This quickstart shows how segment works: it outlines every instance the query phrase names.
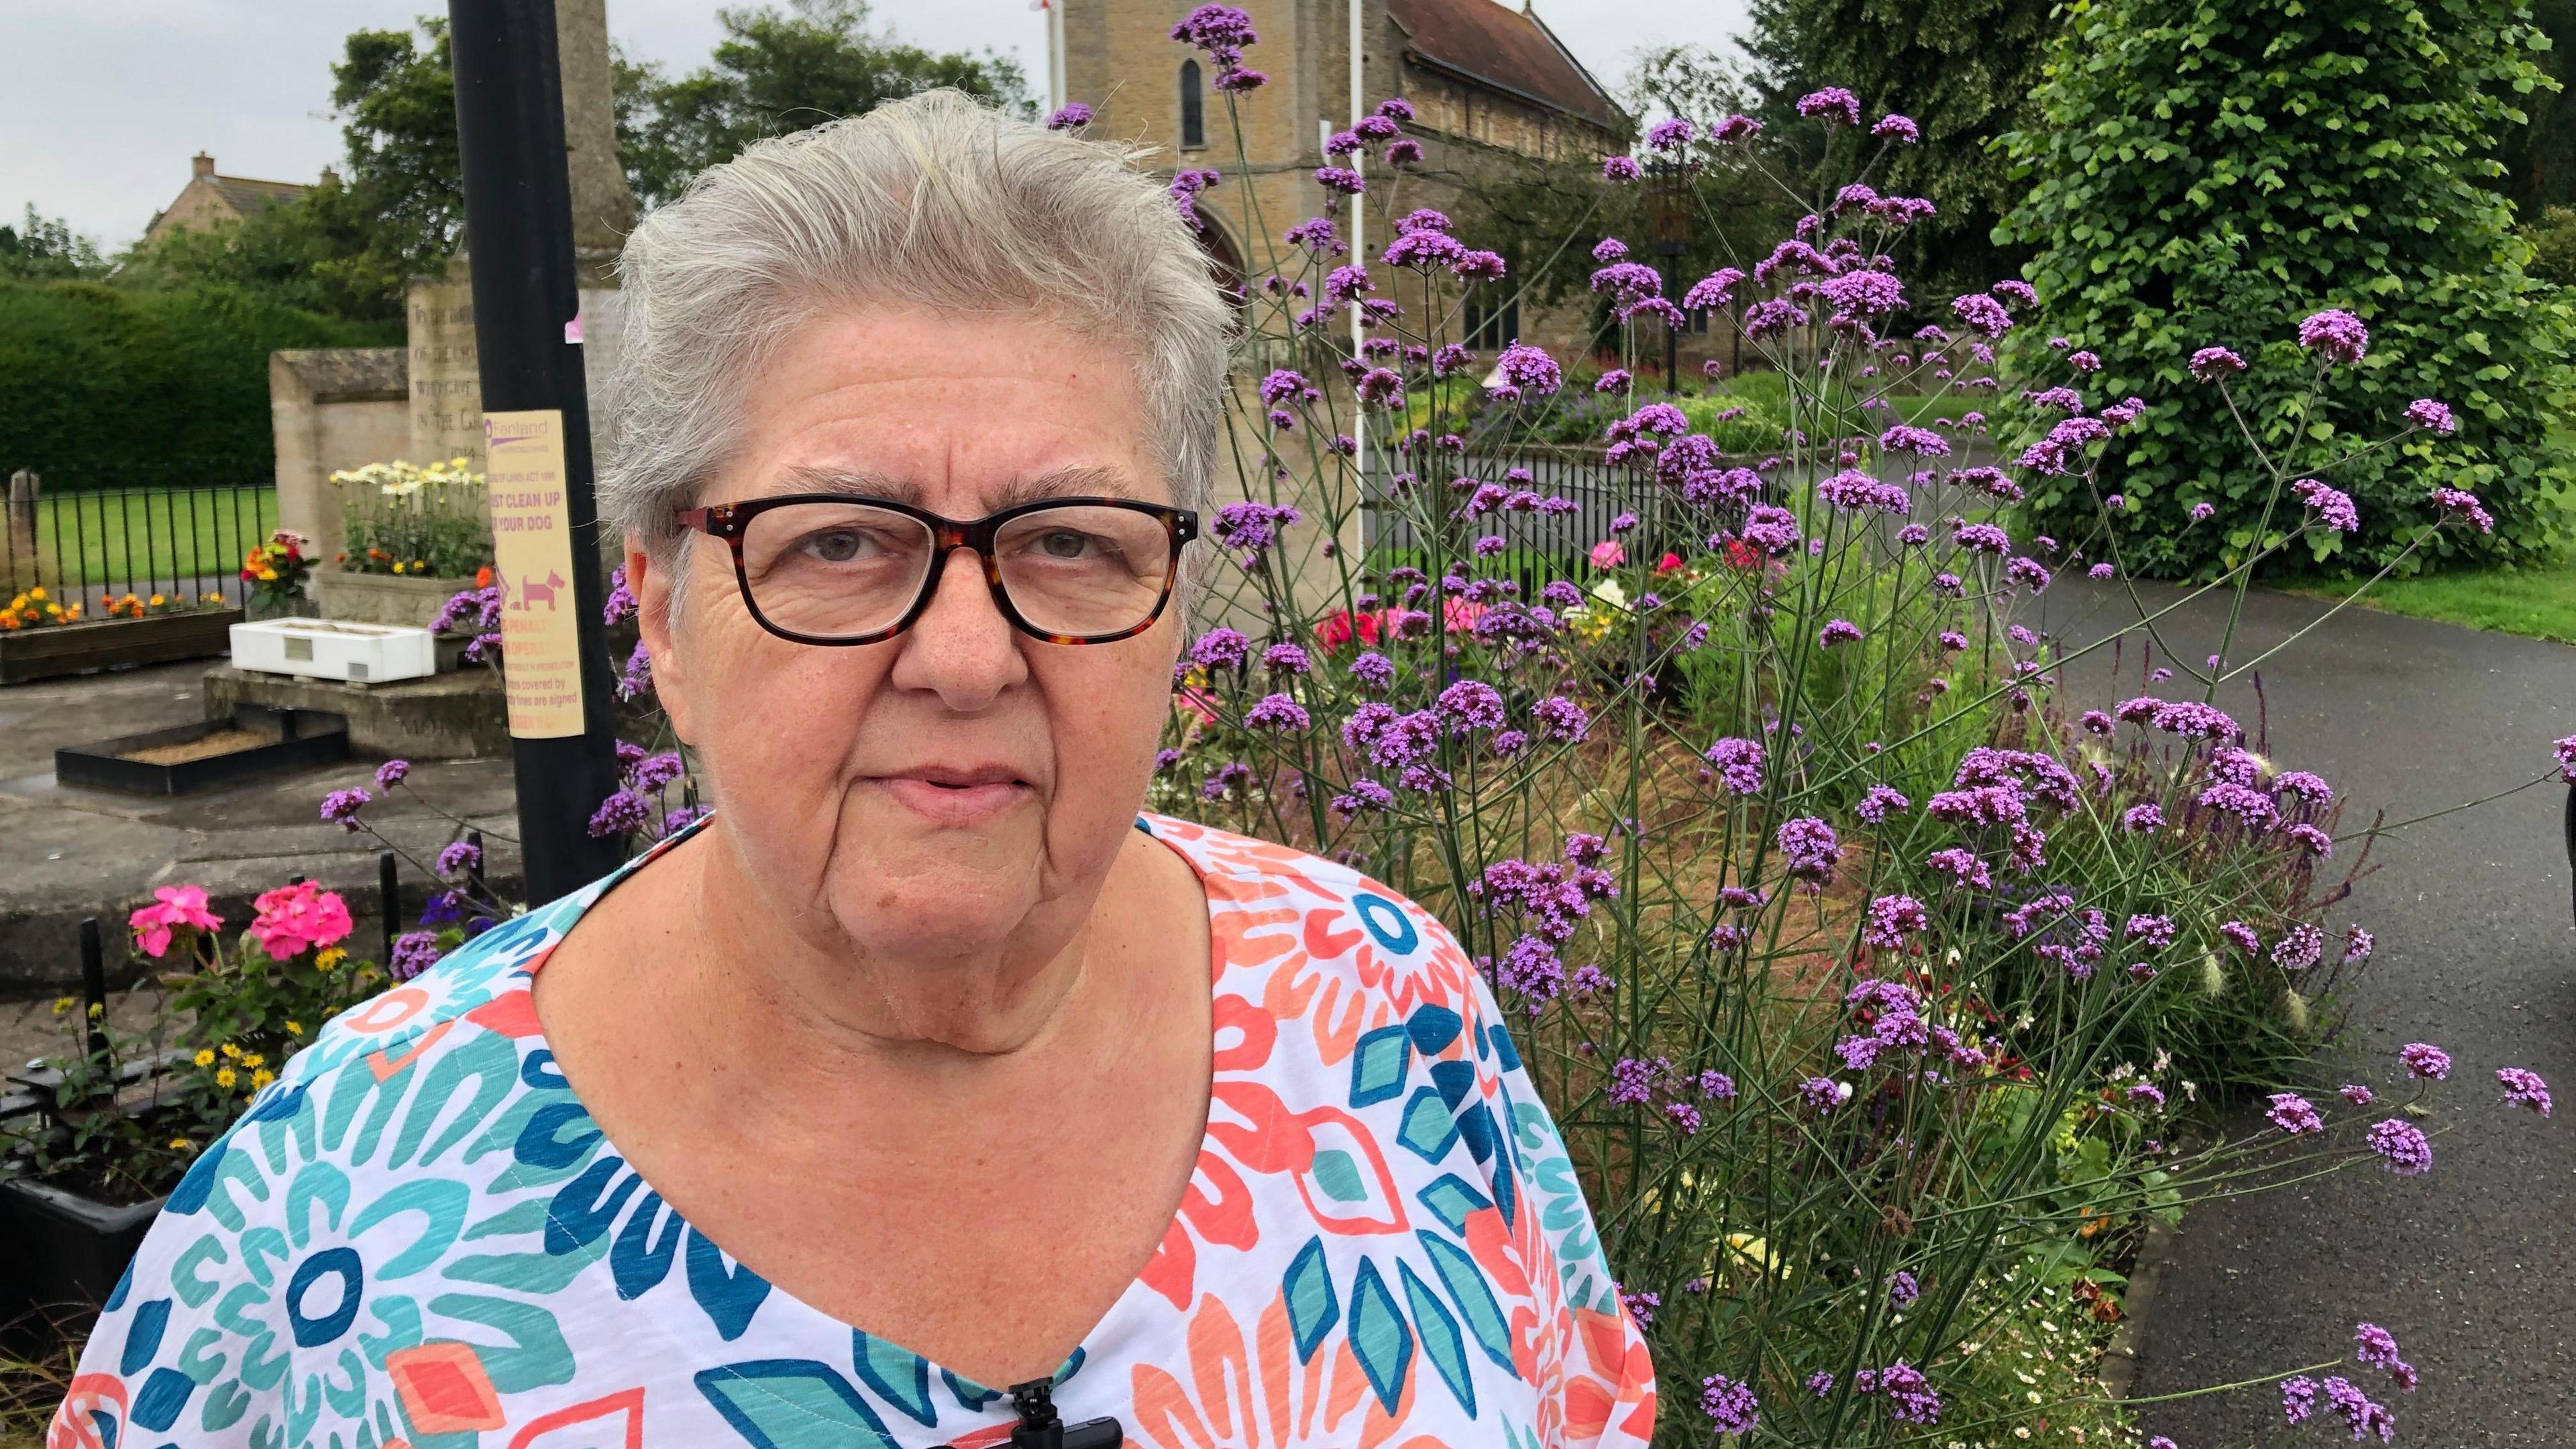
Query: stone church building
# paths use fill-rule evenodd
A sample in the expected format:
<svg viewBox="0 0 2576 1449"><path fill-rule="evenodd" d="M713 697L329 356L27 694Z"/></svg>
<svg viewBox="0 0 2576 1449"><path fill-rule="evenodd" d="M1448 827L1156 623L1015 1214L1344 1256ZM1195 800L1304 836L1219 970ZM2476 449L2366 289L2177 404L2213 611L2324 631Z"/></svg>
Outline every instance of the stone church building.
<svg viewBox="0 0 2576 1449"><path fill-rule="evenodd" d="M1065 97L1096 108L1089 133L1146 147L1160 172L1213 166L1225 181L1198 200L1212 257L1220 269L1238 276L1268 273L1286 227L1309 216L1349 213L1313 179L1328 135L1352 125L1347 0L1243 0L1259 38L1244 63L1269 75L1269 84L1236 100L1242 115L1243 157L1204 60L1169 36L1196 0L1057 0L1063 7ZM1533 11L1487 0L1361 0L1363 90L1366 107L1400 96L1416 110L1405 132L1423 145L1424 159L1395 178L1372 166L1370 202L1392 203L1396 215L1423 206L1456 213L1463 181L1478 169L1523 158L1592 161L1621 150L1628 120L1602 85ZM1524 330L1515 304L1468 318L1471 342L1490 351ZM1532 335L1562 331L1532 318ZM1388 238L1366 237L1372 257Z"/></svg>

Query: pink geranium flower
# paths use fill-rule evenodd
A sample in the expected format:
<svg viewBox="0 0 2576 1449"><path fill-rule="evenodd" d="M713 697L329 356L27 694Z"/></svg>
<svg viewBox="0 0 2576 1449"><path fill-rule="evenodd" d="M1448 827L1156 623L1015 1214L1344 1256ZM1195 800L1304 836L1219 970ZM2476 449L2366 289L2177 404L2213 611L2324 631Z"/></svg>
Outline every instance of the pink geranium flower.
<svg viewBox="0 0 2576 1449"><path fill-rule="evenodd" d="M342 897L308 881L267 891L255 899L256 916L249 931L273 960L286 961L305 951L328 946L351 934L353 921Z"/></svg>
<svg viewBox="0 0 2576 1449"><path fill-rule="evenodd" d="M167 954L174 929L183 927L206 931L221 929L223 919L210 912L205 889L193 885L157 887L155 903L132 911L128 924L139 948L155 959Z"/></svg>
<svg viewBox="0 0 2576 1449"><path fill-rule="evenodd" d="M1590 562L1596 567L1608 569L1620 566L1624 561L1624 548L1617 540L1605 540L1594 545L1589 552Z"/></svg>

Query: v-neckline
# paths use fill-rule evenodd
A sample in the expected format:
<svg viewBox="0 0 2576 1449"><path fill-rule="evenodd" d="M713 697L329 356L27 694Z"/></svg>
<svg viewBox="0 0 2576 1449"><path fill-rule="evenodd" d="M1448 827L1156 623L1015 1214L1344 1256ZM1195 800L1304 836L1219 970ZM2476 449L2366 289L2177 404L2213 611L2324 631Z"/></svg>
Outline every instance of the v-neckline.
<svg viewBox="0 0 2576 1449"><path fill-rule="evenodd" d="M1215 1007L1216 980L1224 964L1207 864L1156 826L1161 817L1139 812L1136 829L1179 858L1198 882L1209 921L1208 966L1210 1069L1199 1140L1190 1175L1171 1216L1142 1263L1053 1374L1054 1384L1067 1384L1085 1362L1119 1340L1141 1297L1161 1293L1148 1279L1174 1232L1187 1232L1186 1215L1192 1195L1202 1191L1201 1167L1220 1147L1213 1135L1218 1088L1224 1080ZM934 1374L948 1383L960 1406L983 1415L998 1410L1009 1421L1008 1386L992 1387L961 1375L926 1355L830 1314L752 1269L681 1214L617 1146L565 1078L564 1089L599 1134L597 1156L615 1156L671 1217L675 1228L699 1235L739 1271L756 1275L767 1288L761 1311L784 1311L820 1330L852 1337L854 1360L875 1361L871 1346L892 1358L912 1360L924 1381ZM547 926L554 939L525 963L510 970L511 989L529 994L528 1019L534 1028L528 1046L553 1053L533 1003L533 981L556 947L603 898L655 859L706 828L715 817L712 811L553 908L562 914ZM676 1351L686 1351L685 1341L668 1331L658 1314L646 1313L644 1319ZM758 1380L746 1380L735 1387L770 1393Z"/></svg>

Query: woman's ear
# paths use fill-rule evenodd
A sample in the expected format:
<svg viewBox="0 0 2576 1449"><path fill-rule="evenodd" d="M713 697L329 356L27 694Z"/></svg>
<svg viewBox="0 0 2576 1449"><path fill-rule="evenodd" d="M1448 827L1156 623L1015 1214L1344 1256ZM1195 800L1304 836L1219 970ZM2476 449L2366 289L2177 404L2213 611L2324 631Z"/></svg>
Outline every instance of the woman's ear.
<svg viewBox="0 0 2576 1449"><path fill-rule="evenodd" d="M631 531L623 538L627 585L637 604L637 620L641 641L650 656L655 697L683 745L692 740L681 654L675 643L676 569L685 567L686 547L674 548L668 568L656 564L645 549L640 535Z"/></svg>

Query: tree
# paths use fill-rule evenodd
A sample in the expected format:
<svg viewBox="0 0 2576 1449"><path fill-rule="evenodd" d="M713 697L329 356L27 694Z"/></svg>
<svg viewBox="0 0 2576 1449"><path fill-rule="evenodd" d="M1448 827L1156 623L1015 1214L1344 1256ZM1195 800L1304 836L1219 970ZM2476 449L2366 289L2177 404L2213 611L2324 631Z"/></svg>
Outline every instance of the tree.
<svg viewBox="0 0 2576 1449"><path fill-rule="evenodd" d="M2186 360L2200 346L2232 347L2254 365L2232 388L2257 436L2272 447L2293 434L2360 447L2398 432L2409 400L2432 397L2458 411L2457 437L2416 434L2364 456L2331 480L2361 504L2357 533L2319 533L2291 567L2334 568L2522 560L2557 544L2573 465L2547 438L2575 391L2576 306L2522 270L2530 246L2513 234L2492 151L2512 112L2502 98L2542 83L2530 59L2527 11L2482 0L2342 0L2323 8L2183 0L2074 0L2038 99L2038 125L2010 138L2011 156L2033 190L2006 226L2037 254L2028 271L2044 309L2013 336L2028 348L2056 333L2102 356L2086 393L2146 400L2143 424L2108 446L2101 486L2128 499L2117 523L2129 567L2148 573L2203 576L2268 544L2294 510L2256 537L2273 486L2242 442L2219 389L2190 379ZM2357 313L2372 333L2366 363L2327 374L2312 407L2301 401L2315 371L2290 337L2300 317L2330 306ZM2099 517L2094 500L2064 483L2029 500L2042 528L2073 533ZM2474 491L2496 518L2493 534L2434 528L2436 485ZM2218 514L2195 524L2187 510L2206 501Z"/></svg>
<svg viewBox="0 0 2576 1449"><path fill-rule="evenodd" d="M794 0L790 11L771 6L718 11L726 33L707 66L676 80L665 80L657 66L622 63L619 78L628 87L619 112L619 141L636 195L648 206L676 197L698 172L732 158L758 140L802 130L932 89L950 86L1028 116L1035 112L1017 63L988 49L977 55L932 52L869 31L866 0Z"/></svg>
<svg viewBox="0 0 2576 1449"><path fill-rule="evenodd" d="M2505 167L2504 193L2526 221L2537 219L2546 208L2576 206L2576 0L2531 0L2533 22L2550 47L2533 58L2535 64L2556 85L2504 96L2507 103L2526 116L2506 134L2496 154Z"/></svg>
<svg viewBox="0 0 2576 1449"><path fill-rule="evenodd" d="M452 66L446 20L430 15L412 29L351 32L333 72L332 104L344 127L344 180L319 186L297 204L270 208L243 222L169 236L133 250L120 279L155 287L218 281L274 297L296 307L364 320L399 316L410 277L438 271L465 241ZM1028 113L1024 79L1013 62L995 55L937 54L868 32L864 0L798 0L793 14L770 8L721 12L727 35L707 67L672 82L655 66L611 55L617 132L630 184L647 205L675 197L698 171L731 158L752 142L946 84Z"/></svg>
<svg viewBox="0 0 2576 1449"><path fill-rule="evenodd" d="M1652 180L1622 184L1604 180L1598 158L1575 155L1547 161L1493 148L1451 148L1476 159L1461 175L1463 233L1478 236L1509 260L1513 285L1532 302L1557 305L1580 297L1606 322L1607 306L1591 298L1588 280L1597 266L1590 249L1600 237L1619 237L1666 275L1667 292L1675 296L1719 265L1751 266L1804 208L1778 189L1736 168L1706 165L1712 147L1694 144L1684 208L1693 218L1687 253L1676 259L1650 253ZM1748 106L1752 95L1736 66L1704 45L1667 45L1647 49L1637 57L1619 90L1623 110L1633 117L1679 116L1700 129Z"/></svg>
<svg viewBox="0 0 2576 1449"><path fill-rule="evenodd" d="M224 283L267 295L292 306L349 318L376 319L400 316L409 278L437 270L462 242L463 214L447 22L425 16L416 31L360 30L346 37L343 59L333 65L333 104L343 123L345 177L327 180L294 204L271 207L239 222L177 232L140 244L128 255L119 280L139 285L181 287L204 281Z"/></svg>
<svg viewBox="0 0 2576 1449"><path fill-rule="evenodd" d="M1919 274L1928 286L1975 290L2017 268L2023 257L1998 250L1994 228L2021 198L2010 164L1995 143L2000 136L2031 124L2030 96L2040 81L2040 65L2057 35L2059 0L1754 0L1752 37L1745 47L1758 63L1758 83L1769 120L1786 121L1798 96L1827 85L1849 88L1869 112L1906 114L1922 128L1920 145L1898 151L1872 182L1878 189L1932 199L1940 211L1916 228L1913 242L1924 250Z"/></svg>
<svg viewBox="0 0 2576 1449"><path fill-rule="evenodd" d="M43 218L31 202L25 209L23 224L15 228L0 223L0 278L35 280L72 279L99 275L107 269L93 241L72 232L65 220Z"/></svg>

